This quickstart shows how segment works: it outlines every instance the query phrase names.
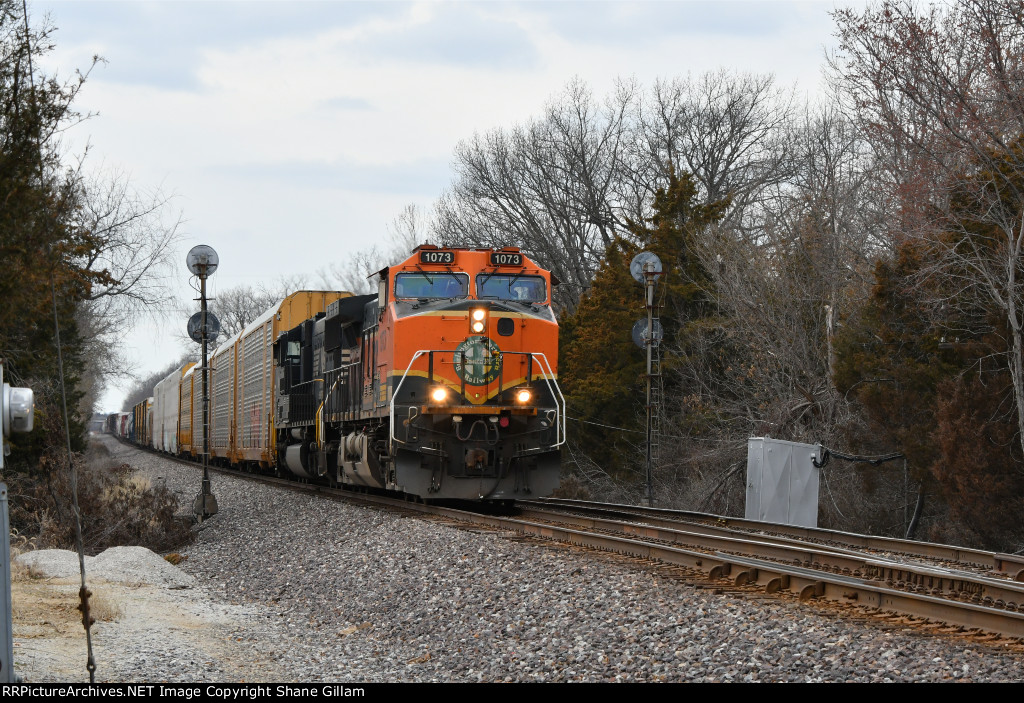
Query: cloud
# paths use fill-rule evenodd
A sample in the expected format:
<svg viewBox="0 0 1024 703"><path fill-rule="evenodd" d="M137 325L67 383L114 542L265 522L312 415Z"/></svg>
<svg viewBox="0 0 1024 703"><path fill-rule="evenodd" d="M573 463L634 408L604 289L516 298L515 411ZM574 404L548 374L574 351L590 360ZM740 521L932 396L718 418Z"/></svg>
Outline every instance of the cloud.
<svg viewBox="0 0 1024 703"><path fill-rule="evenodd" d="M514 5L521 13L533 16L567 41L580 43L635 47L673 37L684 40L691 37L707 38L714 35L741 36L763 36L775 34L788 23L786 17L792 17L793 3L770 2L749 0L732 2L694 0L671 2L638 1L626 3L586 2L586 11L582 11L580 2L518 3Z"/></svg>
<svg viewBox="0 0 1024 703"><path fill-rule="evenodd" d="M410 62L440 65L472 66L476 68L526 70L536 65L539 57L528 31L514 22L503 17L489 4L460 2L456 3L427 3L415 6L407 16L406 21L394 24L377 32L369 32L354 39L347 48L362 56L392 62Z"/></svg>
<svg viewBox="0 0 1024 703"><path fill-rule="evenodd" d="M209 165L204 170L213 181L225 179L241 183L258 183L264 186L276 184L290 188L310 188L322 191L370 192L386 195L400 195L408 199L433 197L437 195L437 184L450 176L448 159L418 159L413 161L392 163L364 163L342 160L314 162L304 161L278 161L262 163Z"/></svg>
<svg viewBox="0 0 1024 703"><path fill-rule="evenodd" d="M318 106L319 108L331 111L335 110L348 111L352 110L359 111L372 111L376 109L370 102L362 98L343 96L338 96L319 101Z"/></svg>
<svg viewBox="0 0 1024 703"><path fill-rule="evenodd" d="M220 1L188 2L150 2L126 1L90 2L49 0L33 3L31 10L34 21L48 14L58 29L56 39L61 57L101 55L108 63L93 76L96 81L191 91L202 88L198 75L206 52L213 50L230 51L285 37L302 38L331 27L352 27L371 20L400 16L408 10L402 3L340 2L242 2Z"/></svg>

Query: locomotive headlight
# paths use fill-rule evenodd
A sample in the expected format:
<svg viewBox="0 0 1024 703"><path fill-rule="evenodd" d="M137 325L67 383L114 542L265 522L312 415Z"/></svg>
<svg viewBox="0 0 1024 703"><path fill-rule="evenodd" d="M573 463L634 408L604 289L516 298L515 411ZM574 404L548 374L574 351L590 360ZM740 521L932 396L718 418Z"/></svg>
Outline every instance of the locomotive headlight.
<svg viewBox="0 0 1024 703"><path fill-rule="evenodd" d="M518 403L523 404L529 403L532 398L532 394L530 390L524 388L516 391L515 394L515 398Z"/></svg>
<svg viewBox="0 0 1024 703"><path fill-rule="evenodd" d="M483 308L476 308L471 311L470 330L476 334L482 334L486 329L486 324L487 310Z"/></svg>
<svg viewBox="0 0 1024 703"><path fill-rule="evenodd" d="M446 388L438 386L431 393L432 400L436 403L443 403L447 399L448 393Z"/></svg>

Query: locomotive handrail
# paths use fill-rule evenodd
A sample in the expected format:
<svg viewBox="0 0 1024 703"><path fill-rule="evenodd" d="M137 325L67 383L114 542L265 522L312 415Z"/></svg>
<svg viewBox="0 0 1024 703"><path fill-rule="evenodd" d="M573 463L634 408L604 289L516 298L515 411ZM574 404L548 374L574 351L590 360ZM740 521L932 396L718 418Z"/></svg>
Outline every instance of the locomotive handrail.
<svg viewBox="0 0 1024 703"><path fill-rule="evenodd" d="M361 362L354 362L338 367L324 375L330 375L331 372L335 373L337 377L325 393L322 401L315 414L316 440L319 448L322 443L322 439L325 434L323 412L335 390L346 379L350 380L351 373L356 367L360 366ZM337 412L350 412L344 408ZM352 382L344 384L351 388ZM315 379L322 381L326 384L326 379Z"/></svg>
<svg viewBox="0 0 1024 703"><path fill-rule="evenodd" d="M553 386L552 399L557 391L556 408L556 417L555 421L556 429L556 447L565 444L567 437L566 433L567 427L567 421L565 409L565 400L553 372L551 365L543 352L528 352L532 355L535 355L543 362L542 371L544 371L544 379L550 392Z"/></svg>
<svg viewBox="0 0 1024 703"><path fill-rule="evenodd" d="M395 406L395 399L413 364L421 356L436 350L418 350L414 354L401 378L392 391L389 406L389 433L391 442L397 442L405 444L404 440L398 440L394 433L395 425L395 418L394 414Z"/></svg>
<svg viewBox="0 0 1024 703"><path fill-rule="evenodd" d="M553 447L558 447L566 443L567 420L565 409L565 400L555 377L550 363L543 352L507 352L517 354L525 354L531 357L536 356L541 363L541 368L544 381L555 402L555 416L556 441ZM404 440L398 439L395 434L395 400L413 365L418 358L426 354L432 355L436 353L455 353L451 350L418 350L414 354L401 378L392 391L389 406L389 433L391 442L406 444Z"/></svg>
<svg viewBox="0 0 1024 703"><path fill-rule="evenodd" d="M315 439L317 450L319 450L322 446L323 429L322 422L322 413L324 405L329 392L325 394L325 398L324 400L317 409L314 414ZM324 378L316 378L307 383L311 384L320 383L325 383Z"/></svg>

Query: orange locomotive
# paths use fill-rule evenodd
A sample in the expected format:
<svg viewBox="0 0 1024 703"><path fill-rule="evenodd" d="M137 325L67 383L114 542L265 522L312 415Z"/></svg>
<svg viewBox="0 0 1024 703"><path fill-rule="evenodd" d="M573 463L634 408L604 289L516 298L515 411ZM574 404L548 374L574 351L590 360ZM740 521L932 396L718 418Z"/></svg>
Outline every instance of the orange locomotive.
<svg viewBox="0 0 1024 703"><path fill-rule="evenodd" d="M559 448L565 439L564 401L557 384L558 325L551 304L552 276L516 249L439 248L423 244L406 261L378 272L378 294L341 298L329 304L326 311L279 335L274 345L276 400L274 424L278 467L305 478L322 478L334 483L397 490L426 499L460 499L499 501L549 495L559 484Z"/></svg>

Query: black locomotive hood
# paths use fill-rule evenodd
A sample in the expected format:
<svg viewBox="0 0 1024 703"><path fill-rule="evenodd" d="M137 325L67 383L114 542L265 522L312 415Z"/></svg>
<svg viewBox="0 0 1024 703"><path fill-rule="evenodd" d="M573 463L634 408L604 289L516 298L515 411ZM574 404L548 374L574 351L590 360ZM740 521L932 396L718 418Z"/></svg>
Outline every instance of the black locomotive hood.
<svg viewBox="0 0 1024 703"><path fill-rule="evenodd" d="M328 319L339 318L339 322L343 325L349 324L360 321L363 317L366 304L376 299L377 294L369 294L340 298L329 305L325 315Z"/></svg>

